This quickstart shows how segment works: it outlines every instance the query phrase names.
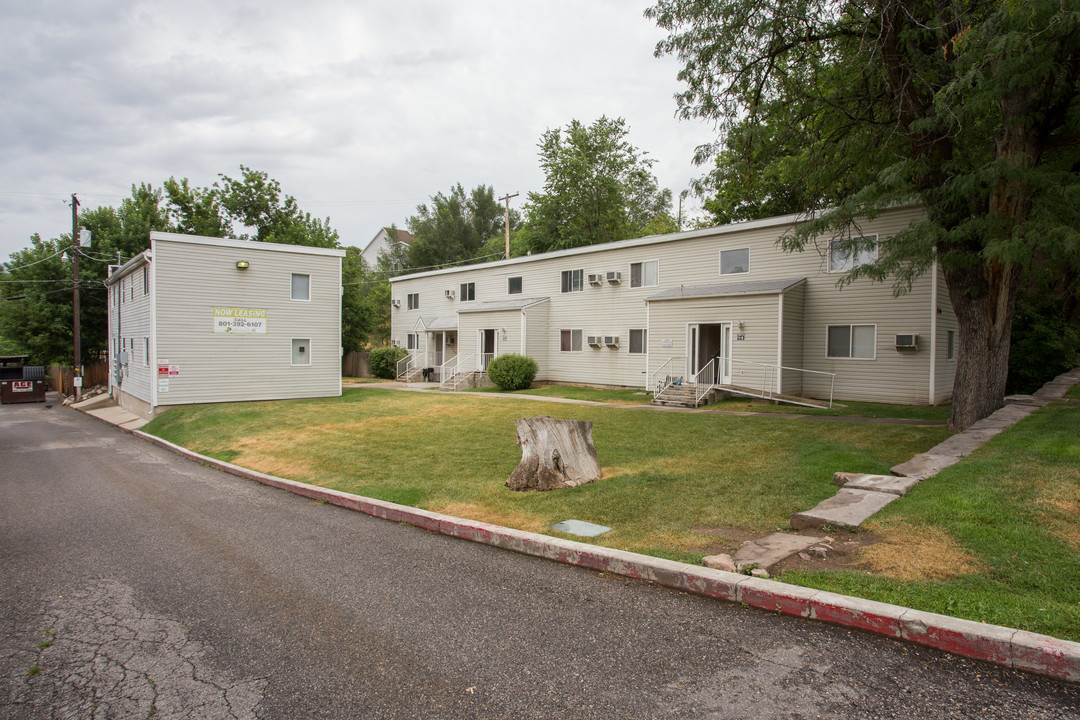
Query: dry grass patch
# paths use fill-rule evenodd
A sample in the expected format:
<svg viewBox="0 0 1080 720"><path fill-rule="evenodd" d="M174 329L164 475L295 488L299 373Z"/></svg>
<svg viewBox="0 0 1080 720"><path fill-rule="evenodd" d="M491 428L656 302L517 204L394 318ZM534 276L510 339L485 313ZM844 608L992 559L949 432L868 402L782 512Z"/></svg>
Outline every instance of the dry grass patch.
<svg viewBox="0 0 1080 720"><path fill-rule="evenodd" d="M903 581L949 580L964 575L983 571L983 566L976 558L964 550L956 540L939 528L898 518L883 523L873 523L871 527L883 537L880 542L862 548L857 556L859 566L875 574Z"/></svg>
<svg viewBox="0 0 1080 720"><path fill-rule="evenodd" d="M520 512L511 512L499 509L493 509L472 503L460 502L451 502L433 506L430 511L467 519L507 527L511 527L529 532L542 533L548 529L547 524L531 514Z"/></svg>

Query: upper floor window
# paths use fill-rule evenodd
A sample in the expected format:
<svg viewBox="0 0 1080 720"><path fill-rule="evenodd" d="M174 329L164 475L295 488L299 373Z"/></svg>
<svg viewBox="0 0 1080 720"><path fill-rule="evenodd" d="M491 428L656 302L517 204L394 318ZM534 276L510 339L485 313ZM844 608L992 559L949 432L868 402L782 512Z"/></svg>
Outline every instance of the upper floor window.
<svg viewBox="0 0 1080 720"><path fill-rule="evenodd" d="M419 298L419 293L408 293L407 296L407 309L412 310L419 309L420 305Z"/></svg>
<svg viewBox="0 0 1080 720"><path fill-rule="evenodd" d="M569 270L561 272L561 292L564 293L582 291L583 287L584 273L583 269L577 269L575 270Z"/></svg>
<svg viewBox="0 0 1080 720"><path fill-rule="evenodd" d="M149 290L148 270L148 266L143 266L143 285L144 295L148 294Z"/></svg>
<svg viewBox="0 0 1080 720"><path fill-rule="evenodd" d="M635 263L630 264L630 287L636 287L654 286L658 285L658 260Z"/></svg>
<svg viewBox="0 0 1080 720"><path fill-rule="evenodd" d="M508 278L507 294L521 294L523 290L522 280L522 276L517 276Z"/></svg>
<svg viewBox="0 0 1080 720"><path fill-rule="evenodd" d="M834 240L830 242L829 259L829 272L847 272L865 264L869 264L877 261L877 236L852 238L859 246L853 251L852 247Z"/></svg>
<svg viewBox="0 0 1080 720"><path fill-rule="evenodd" d="M738 248L740 249L724 250L720 251L720 274L723 275L748 273L750 269L749 260L750 252L749 248Z"/></svg>
<svg viewBox="0 0 1080 720"><path fill-rule="evenodd" d="M293 273L291 276L291 299L306 301L310 300L310 276L306 274L301 274Z"/></svg>
<svg viewBox="0 0 1080 720"><path fill-rule="evenodd" d="M471 301L475 300L475 282L460 283L460 301Z"/></svg>

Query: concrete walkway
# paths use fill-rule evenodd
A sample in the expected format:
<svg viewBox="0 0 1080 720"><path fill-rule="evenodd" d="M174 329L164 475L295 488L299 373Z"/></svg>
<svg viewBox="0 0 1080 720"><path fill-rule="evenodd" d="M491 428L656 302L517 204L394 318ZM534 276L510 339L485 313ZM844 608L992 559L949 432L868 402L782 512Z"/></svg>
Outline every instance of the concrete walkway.
<svg viewBox="0 0 1080 720"><path fill-rule="evenodd" d="M136 430L147 424L147 420L117 405L108 393L102 394L73 404L70 406L85 413L127 430Z"/></svg>

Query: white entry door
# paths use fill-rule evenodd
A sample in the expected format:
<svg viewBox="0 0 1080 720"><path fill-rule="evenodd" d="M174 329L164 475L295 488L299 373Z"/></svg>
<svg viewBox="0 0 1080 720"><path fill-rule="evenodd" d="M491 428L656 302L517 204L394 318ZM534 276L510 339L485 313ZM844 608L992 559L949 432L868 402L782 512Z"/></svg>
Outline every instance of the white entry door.
<svg viewBox="0 0 1080 720"><path fill-rule="evenodd" d="M702 378L703 381L722 385L731 383L732 367L732 323L698 323L689 325L687 342L688 352L688 380L696 377L698 372L707 367L712 367L708 378Z"/></svg>

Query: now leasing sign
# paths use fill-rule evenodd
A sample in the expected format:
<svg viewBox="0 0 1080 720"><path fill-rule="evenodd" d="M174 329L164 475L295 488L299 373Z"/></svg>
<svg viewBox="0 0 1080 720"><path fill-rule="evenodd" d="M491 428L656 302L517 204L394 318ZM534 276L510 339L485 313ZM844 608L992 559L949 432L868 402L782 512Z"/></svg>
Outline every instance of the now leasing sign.
<svg viewBox="0 0 1080 720"><path fill-rule="evenodd" d="M214 333L231 334L266 334L267 311L263 309L239 308L224 308L214 307L213 311L214 325Z"/></svg>

